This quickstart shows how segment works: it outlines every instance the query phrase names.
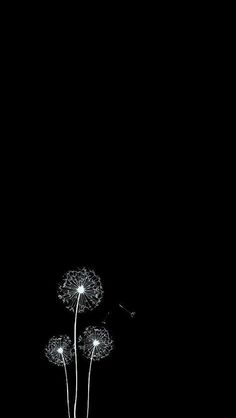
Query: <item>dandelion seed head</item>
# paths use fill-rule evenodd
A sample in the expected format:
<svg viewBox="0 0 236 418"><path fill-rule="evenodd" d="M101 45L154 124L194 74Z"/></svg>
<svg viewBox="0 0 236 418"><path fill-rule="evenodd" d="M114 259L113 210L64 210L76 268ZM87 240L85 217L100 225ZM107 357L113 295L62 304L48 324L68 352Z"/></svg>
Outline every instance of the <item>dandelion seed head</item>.
<svg viewBox="0 0 236 418"><path fill-rule="evenodd" d="M79 342L82 344L78 346L81 349L82 353L86 358L90 359L93 354L93 359L98 361L103 358L108 356L113 348L113 341L111 338L107 329L103 327L89 326L85 330L79 338Z"/></svg>
<svg viewBox="0 0 236 418"><path fill-rule="evenodd" d="M103 295L103 291L101 282L100 278L96 275L94 271L83 268L81 269L68 271L64 276L63 279L58 288L58 296L65 304L68 309L72 311L75 311L78 299L79 298L78 312L83 312L86 310L91 310L98 306L102 299Z"/></svg>
<svg viewBox="0 0 236 418"><path fill-rule="evenodd" d="M45 354L49 361L54 364L58 366L63 366L65 361L65 364L69 364L72 360L72 358L74 354L73 346L71 341L69 337L65 335L62 335L58 337L52 337L49 341L45 349Z"/></svg>

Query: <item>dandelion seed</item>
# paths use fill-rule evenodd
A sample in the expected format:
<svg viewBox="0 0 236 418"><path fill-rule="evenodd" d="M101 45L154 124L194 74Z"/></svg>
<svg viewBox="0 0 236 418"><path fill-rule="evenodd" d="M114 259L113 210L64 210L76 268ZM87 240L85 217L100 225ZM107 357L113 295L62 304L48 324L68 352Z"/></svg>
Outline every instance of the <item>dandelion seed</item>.
<svg viewBox="0 0 236 418"><path fill-rule="evenodd" d="M88 384L87 407L87 418L88 418L89 414L89 409L90 387L91 369L93 359L98 361L108 356L113 348L113 341L110 337L108 331L103 327L88 326L85 330L82 336L80 336L79 341L82 344L79 347L86 358L90 359L90 363L88 377Z"/></svg>
<svg viewBox="0 0 236 418"><path fill-rule="evenodd" d="M68 418L70 418L70 412L69 391L67 369L66 365L70 364L74 353L73 352L72 342L68 336L61 336L57 337L53 337L49 340L48 344L45 349L45 354L49 361L54 364L58 366L62 366L64 367L66 383L67 400Z"/></svg>
<svg viewBox="0 0 236 418"><path fill-rule="evenodd" d="M103 291L101 282L100 278L96 275L94 271L84 268L76 270L68 271L63 278L63 282L59 285L58 292L58 296L65 304L68 309L75 312L74 325L74 338L75 360L76 388L75 386L74 416L76 418L77 401L78 387L78 373L77 350L77 314L85 311L86 310L91 310L98 306L102 299L103 295Z"/></svg>
<svg viewBox="0 0 236 418"><path fill-rule="evenodd" d="M132 318L134 318L136 314L136 312L132 312L127 309L120 304L119 303L119 307L128 313L131 317Z"/></svg>

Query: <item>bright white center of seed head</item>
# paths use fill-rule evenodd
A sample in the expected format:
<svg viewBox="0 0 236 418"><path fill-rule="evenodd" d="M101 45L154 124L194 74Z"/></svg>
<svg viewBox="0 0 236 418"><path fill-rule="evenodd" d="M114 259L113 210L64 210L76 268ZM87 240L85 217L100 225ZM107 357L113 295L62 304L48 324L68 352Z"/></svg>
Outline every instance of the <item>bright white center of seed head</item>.
<svg viewBox="0 0 236 418"><path fill-rule="evenodd" d="M93 344L95 347L99 345L101 343L99 341L95 339L93 342Z"/></svg>
<svg viewBox="0 0 236 418"><path fill-rule="evenodd" d="M82 285L78 287L77 290L79 294L83 294L85 291L85 289L83 285Z"/></svg>
<svg viewBox="0 0 236 418"><path fill-rule="evenodd" d="M63 348L61 347L56 351L61 354L63 353Z"/></svg>

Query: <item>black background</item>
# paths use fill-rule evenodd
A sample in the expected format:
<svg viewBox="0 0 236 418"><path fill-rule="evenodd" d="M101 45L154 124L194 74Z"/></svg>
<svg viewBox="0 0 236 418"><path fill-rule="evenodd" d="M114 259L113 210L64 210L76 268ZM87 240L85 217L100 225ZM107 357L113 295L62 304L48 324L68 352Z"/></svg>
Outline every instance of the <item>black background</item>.
<svg viewBox="0 0 236 418"><path fill-rule="evenodd" d="M65 36L64 21L49 16L50 35L46 33L45 18L35 28L35 18L27 19L32 27L24 25L16 12L16 19L21 24L17 30L11 12L4 37L6 53L3 82L6 89L2 117L6 125L4 138L8 149L2 153L2 186L1 190L2 228L2 297L3 305L2 326L6 325L3 336L3 365L8 364L4 385L10 393L6 408L16 408L15 416L65 417L66 413L63 371L49 364L44 357L44 347L50 337L59 333L71 334L73 317L57 299L56 288L64 272L76 267L94 268L103 281L105 292L104 302L97 310L80 316L79 328L100 322L108 310L112 313L108 324L115 341L115 349L109 358L94 366L92 373L91 402L91 417L168 416L175 412L192 416L197 403L188 404L192 392L189 383L197 357L188 360L188 355L198 338L189 338L191 330L198 331L191 322L189 312L200 287L197 261L208 256L201 247L206 233L198 237L206 207L197 197L202 191L197 182L204 163L194 162L195 154L206 155L199 142L199 121L203 116L191 104L191 97L199 97L202 106L202 90L194 91L195 86L199 87L199 74L195 77L195 51L192 60L189 55L194 48L185 44L189 32L183 29L181 40L177 35L181 28L172 29L172 22L176 20L175 10L168 6L166 15L153 13L154 23L143 22L143 7L140 19L135 17L133 7L125 25L129 30L127 36L118 18L115 41L105 27L102 39L98 36L102 28L92 33L89 26L77 33L78 22L71 24L71 11L69 38ZM85 385L88 363L81 359L80 403L83 413L86 399ZM116 307L120 302L137 313L134 320ZM88 47L85 41L91 31L91 41ZM52 21L58 24L58 30L53 28ZM33 26L38 36L32 36ZM138 26L134 30L130 21ZM170 20L170 8L174 16Z"/></svg>

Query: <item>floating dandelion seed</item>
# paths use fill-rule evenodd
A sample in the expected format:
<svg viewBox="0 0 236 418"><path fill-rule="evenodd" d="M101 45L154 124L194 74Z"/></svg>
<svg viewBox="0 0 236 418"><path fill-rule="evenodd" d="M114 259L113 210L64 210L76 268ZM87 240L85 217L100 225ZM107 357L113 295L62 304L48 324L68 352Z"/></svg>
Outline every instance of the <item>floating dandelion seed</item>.
<svg viewBox="0 0 236 418"><path fill-rule="evenodd" d="M120 304L119 303L119 307L128 313L129 313L130 317L133 318L135 317L136 313L137 312L132 312L127 309Z"/></svg>
<svg viewBox="0 0 236 418"><path fill-rule="evenodd" d="M76 342L77 338L76 334L77 328L77 314L86 310L91 310L98 306L102 299L103 295L103 291L101 282L100 278L96 275L94 271L84 268L76 270L68 271L63 278L63 282L59 285L58 292L58 297L65 303L67 308L75 313L74 326L74 338L75 360L76 388L75 386L74 416L76 418L77 399L78 387L78 375L77 352L77 346Z"/></svg>
<svg viewBox="0 0 236 418"><path fill-rule="evenodd" d="M68 417L70 418L70 412L69 393L68 378L67 373L67 369L66 365L68 365L72 360L73 354L72 342L68 336L61 336L57 337L53 337L49 340L48 344L45 349L45 354L49 361L54 364L58 366L64 366L65 376L66 381L67 401Z"/></svg>
<svg viewBox="0 0 236 418"><path fill-rule="evenodd" d="M80 344L79 347L82 351L83 355L87 358L90 359L90 363L88 377L88 384L87 407L87 418L88 418L89 414L89 407L90 387L91 369L93 359L98 361L108 356L113 348L113 341L110 337L108 331L103 327L88 326L85 330L83 334L79 339Z"/></svg>

